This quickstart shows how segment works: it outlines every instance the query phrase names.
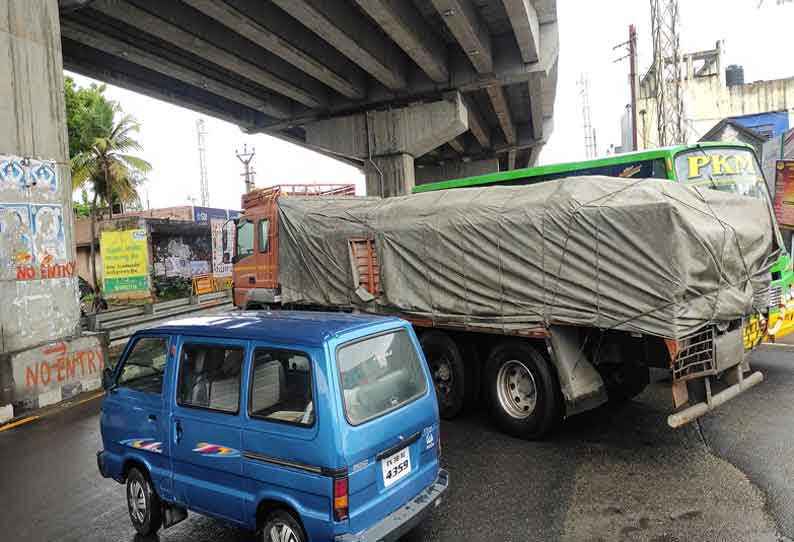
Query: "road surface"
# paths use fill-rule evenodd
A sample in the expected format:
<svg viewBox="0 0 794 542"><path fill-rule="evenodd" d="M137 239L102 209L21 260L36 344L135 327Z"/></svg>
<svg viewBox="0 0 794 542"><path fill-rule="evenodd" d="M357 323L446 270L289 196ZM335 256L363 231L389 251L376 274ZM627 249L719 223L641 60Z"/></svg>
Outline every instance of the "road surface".
<svg viewBox="0 0 794 542"><path fill-rule="evenodd" d="M634 401L620 409L604 408L569 419L547 442L523 442L497 433L481 412L443 425L444 462L452 477L449 496L431 520L405 539L411 541L515 540L578 542L649 540L653 542L776 541L794 539L794 464L790 450L794 444L794 352L757 353L754 365L766 373L767 381L697 424L675 431L666 427L665 414L669 400L661 385L655 384ZM94 453L99 447L98 414L101 400L94 400L56 413L32 423L0 433L0 539L12 541L138 541L128 519L123 487L97 474ZM159 534L162 541L250 541L253 535L192 513L186 521Z"/></svg>

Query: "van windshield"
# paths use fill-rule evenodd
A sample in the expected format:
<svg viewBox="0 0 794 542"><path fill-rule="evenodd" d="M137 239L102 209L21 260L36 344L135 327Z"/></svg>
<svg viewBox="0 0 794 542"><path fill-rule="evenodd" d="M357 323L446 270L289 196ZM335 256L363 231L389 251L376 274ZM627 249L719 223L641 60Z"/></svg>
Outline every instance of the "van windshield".
<svg viewBox="0 0 794 542"><path fill-rule="evenodd" d="M358 425L400 407L425 393L427 388L426 379L420 360L413 343L405 329L367 338L344 346L338 350L337 361L340 374L344 405L348 421L353 425Z"/></svg>

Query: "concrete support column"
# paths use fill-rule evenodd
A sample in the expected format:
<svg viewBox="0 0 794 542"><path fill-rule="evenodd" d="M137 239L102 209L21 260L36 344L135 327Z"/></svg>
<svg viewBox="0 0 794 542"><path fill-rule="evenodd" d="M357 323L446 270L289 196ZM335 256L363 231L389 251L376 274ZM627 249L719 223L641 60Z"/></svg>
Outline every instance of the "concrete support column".
<svg viewBox="0 0 794 542"><path fill-rule="evenodd" d="M385 197L410 193L415 184L414 173L414 160L458 136L468 130L468 113L459 93L451 93L445 100L418 104L395 109L372 111L310 123L305 126L307 144L335 153L363 160L366 178L367 194Z"/></svg>
<svg viewBox="0 0 794 542"><path fill-rule="evenodd" d="M366 190L368 195L379 195L383 197L402 195L409 193L415 185L414 170L414 158L408 154L402 153L397 155L375 157L371 160L366 160L364 168L366 183Z"/></svg>
<svg viewBox="0 0 794 542"><path fill-rule="evenodd" d="M74 334L79 320L75 255L74 224L71 202L72 194L63 90L63 69L58 5L57 0L0 0L0 152L0 240L0 352L14 351Z"/></svg>

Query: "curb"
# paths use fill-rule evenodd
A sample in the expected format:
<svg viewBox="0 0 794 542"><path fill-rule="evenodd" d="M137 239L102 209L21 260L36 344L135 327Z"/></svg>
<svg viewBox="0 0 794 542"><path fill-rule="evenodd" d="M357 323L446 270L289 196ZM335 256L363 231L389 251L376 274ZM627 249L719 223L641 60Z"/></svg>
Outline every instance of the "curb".
<svg viewBox="0 0 794 542"><path fill-rule="evenodd" d="M8 405L0 407L0 432L12 429L62 411L72 407L77 406L104 396L106 392L91 393L95 390L82 391L82 393L74 394L69 399L52 404L39 407L35 409L26 409L23 415L13 417L14 410L12 405ZM4 419L1 415L10 413L11 417ZM55 392L47 392L51 395Z"/></svg>

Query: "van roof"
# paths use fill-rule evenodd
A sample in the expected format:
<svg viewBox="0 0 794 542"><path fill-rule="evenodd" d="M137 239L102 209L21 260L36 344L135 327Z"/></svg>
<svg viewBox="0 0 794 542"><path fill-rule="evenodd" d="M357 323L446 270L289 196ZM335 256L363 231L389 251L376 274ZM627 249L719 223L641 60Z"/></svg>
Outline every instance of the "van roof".
<svg viewBox="0 0 794 542"><path fill-rule="evenodd" d="M399 323L399 318L391 317L331 312L287 311L241 311L177 319L148 329L144 332L162 332L174 334L209 336L224 338L265 340L296 344L316 346L333 336L389 322Z"/></svg>

